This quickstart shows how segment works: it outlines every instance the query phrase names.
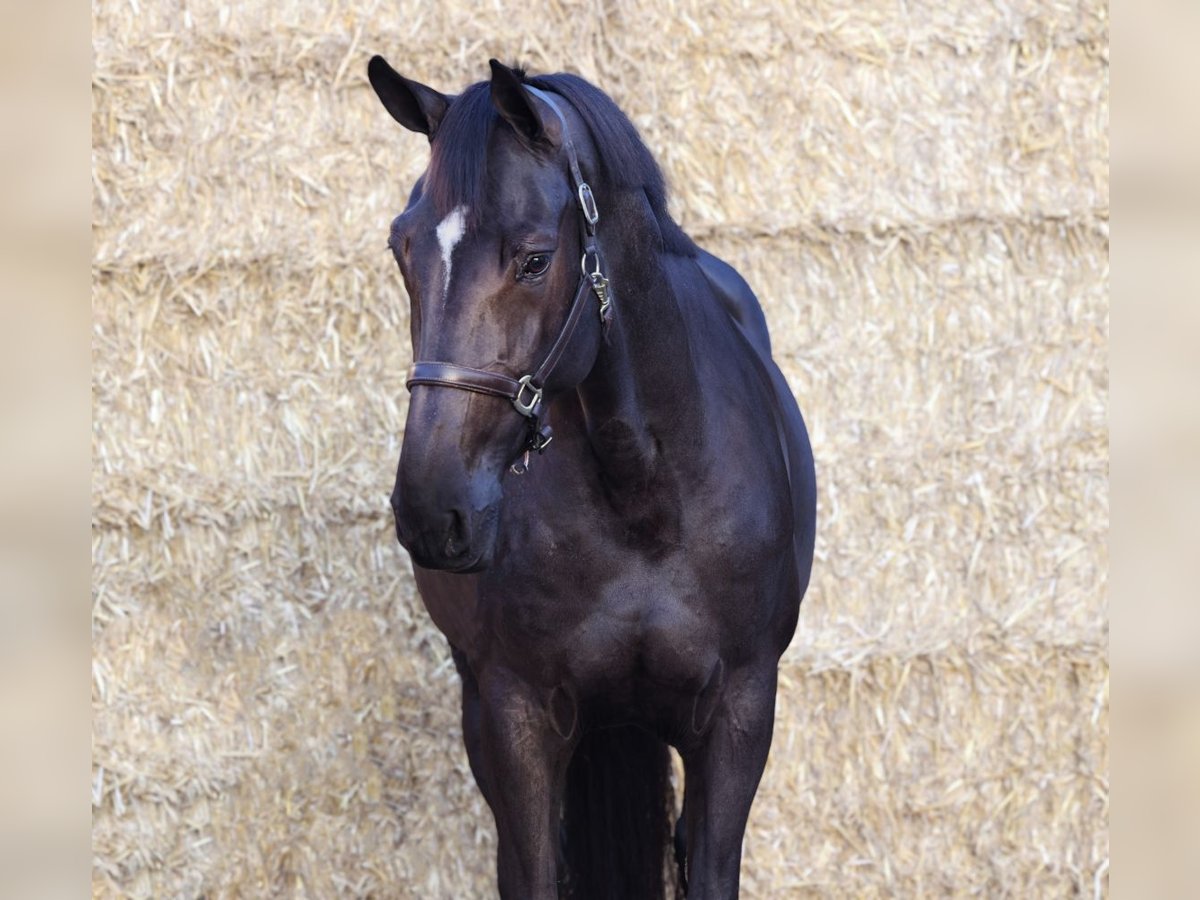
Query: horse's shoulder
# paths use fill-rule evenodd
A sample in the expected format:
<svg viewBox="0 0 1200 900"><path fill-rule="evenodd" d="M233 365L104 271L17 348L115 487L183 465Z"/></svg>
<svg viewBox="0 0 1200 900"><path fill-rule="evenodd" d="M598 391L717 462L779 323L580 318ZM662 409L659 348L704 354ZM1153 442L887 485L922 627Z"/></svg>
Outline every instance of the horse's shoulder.
<svg viewBox="0 0 1200 900"><path fill-rule="evenodd" d="M696 258L697 265L720 302L730 316L741 328L752 345L768 359L771 354L770 339L764 314L756 296L741 274L731 265L708 251L699 248Z"/></svg>
<svg viewBox="0 0 1200 900"><path fill-rule="evenodd" d="M764 378L765 387L771 396L770 413L771 428L778 440L788 488L777 496L789 497L802 583L806 586L811 563L815 510L815 477L811 447L803 417L785 376L773 360L764 312L752 290L735 268L712 254L700 250L696 258L697 265L722 305L726 309L757 357L755 366ZM748 528L765 522L752 518L750 522L735 522L735 527ZM727 497L721 500L731 503L737 498ZM740 456L744 464L750 454ZM770 525L772 520L768 518L764 524Z"/></svg>

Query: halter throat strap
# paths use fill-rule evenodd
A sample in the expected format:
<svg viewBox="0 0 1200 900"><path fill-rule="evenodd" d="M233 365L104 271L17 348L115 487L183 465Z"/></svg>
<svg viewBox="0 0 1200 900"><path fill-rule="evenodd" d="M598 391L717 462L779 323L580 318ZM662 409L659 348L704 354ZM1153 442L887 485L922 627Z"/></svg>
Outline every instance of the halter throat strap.
<svg viewBox="0 0 1200 900"><path fill-rule="evenodd" d="M541 422L544 412L543 391L548 380L564 355L581 317L589 294L596 294L602 326L607 330L612 314L609 284L602 271L600 253L596 235L599 212L593 191L583 177L567 123L555 100L549 93L526 84L525 89L547 104L559 120L572 188L580 212L581 260L581 277L566 318L554 342L541 363L532 373L516 379L501 373L441 361L418 361L409 370L405 385L410 392L417 385L451 388L508 399L518 414L526 418L528 427L524 451L527 456L530 451L543 452L551 439L551 428Z"/></svg>

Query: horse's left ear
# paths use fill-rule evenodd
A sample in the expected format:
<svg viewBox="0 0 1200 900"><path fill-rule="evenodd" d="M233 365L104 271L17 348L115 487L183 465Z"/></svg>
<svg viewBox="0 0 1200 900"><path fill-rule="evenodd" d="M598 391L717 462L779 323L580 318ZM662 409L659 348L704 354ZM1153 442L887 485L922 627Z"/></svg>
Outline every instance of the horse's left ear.
<svg viewBox="0 0 1200 900"><path fill-rule="evenodd" d="M492 102L502 118L511 125L520 139L533 149L546 149L557 147L561 141L561 128L556 115L545 104L528 91L515 71L492 58L489 62L492 73L490 88Z"/></svg>

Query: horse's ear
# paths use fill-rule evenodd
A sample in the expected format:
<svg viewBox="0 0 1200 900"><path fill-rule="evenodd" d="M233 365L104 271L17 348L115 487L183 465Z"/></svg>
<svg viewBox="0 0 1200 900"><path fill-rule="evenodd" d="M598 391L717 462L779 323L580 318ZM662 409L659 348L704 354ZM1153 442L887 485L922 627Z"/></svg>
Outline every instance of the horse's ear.
<svg viewBox="0 0 1200 900"><path fill-rule="evenodd" d="M393 69L382 56L375 55L368 64L368 76L371 84L385 108L399 123L410 130L425 134L432 141L452 99L427 86L405 78Z"/></svg>
<svg viewBox="0 0 1200 900"><path fill-rule="evenodd" d="M492 58L489 62L492 73L490 87L491 99L500 116L509 123L522 141L536 150L556 147L561 142L561 129L556 116L544 103L528 91L516 72Z"/></svg>

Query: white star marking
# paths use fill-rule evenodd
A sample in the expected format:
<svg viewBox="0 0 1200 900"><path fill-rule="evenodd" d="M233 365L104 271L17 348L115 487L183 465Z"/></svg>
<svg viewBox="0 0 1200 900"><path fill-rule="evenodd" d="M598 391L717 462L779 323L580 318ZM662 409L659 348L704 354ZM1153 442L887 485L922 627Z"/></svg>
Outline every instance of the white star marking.
<svg viewBox="0 0 1200 900"><path fill-rule="evenodd" d="M456 208L437 226L436 231L444 266L443 297L443 305L447 301L450 285L453 251L463 236L465 229L467 206L461 205Z"/></svg>

